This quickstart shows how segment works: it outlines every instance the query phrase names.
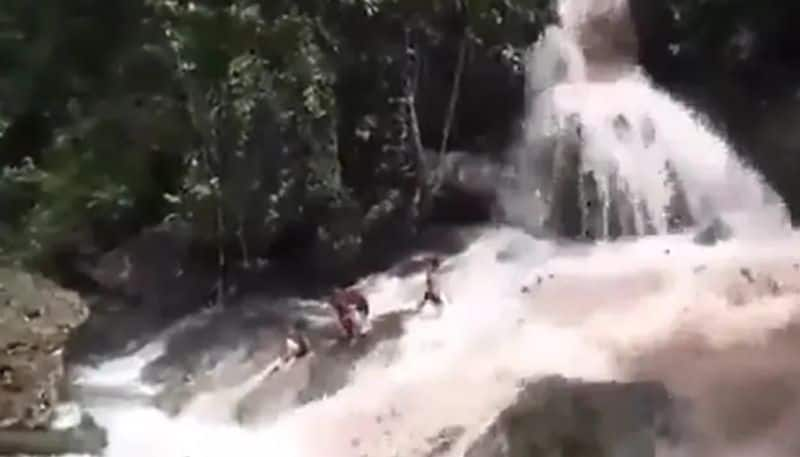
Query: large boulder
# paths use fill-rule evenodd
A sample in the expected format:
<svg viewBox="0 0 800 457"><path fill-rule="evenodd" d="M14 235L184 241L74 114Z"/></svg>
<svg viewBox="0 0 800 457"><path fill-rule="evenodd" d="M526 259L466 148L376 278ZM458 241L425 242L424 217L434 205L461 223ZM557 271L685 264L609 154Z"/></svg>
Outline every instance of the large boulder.
<svg viewBox="0 0 800 457"><path fill-rule="evenodd" d="M645 382L625 383L603 382L585 383L560 377L549 377L524 386L513 404L500 413L489 427L468 449L465 457L541 457L557 455L567 455L575 457L655 457L656 438L666 432L662 425L671 423L673 402L662 384Z"/></svg>
<svg viewBox="0 0 800 457"><path fill-rule="evenodd" d="M72 454L90 454L97 455L108 444L106 431L96 424L94 420L87 413L80 416L80 422L68 428L56 428L45 430L8 430L0 429L0 455L41 455Z"/></svg>
<svg viewBox="0 0 800 457"><path fill-rule="evenodd" d="M721 241L728 241L733 235L733 231L729 224L725 223L721 218L716 218L713 220L694 236L693 241L697 244L708 246L714 245Z"/></svg>
<svg viewBox="0 0 800 457"><path fill-rule="evenodd" d="M176 313L180 315L182 310L191 311L195 310L205 298L210 296L216 278L212 272L202 267L208 263L192 250L192 234L190 228L182 224L164 224L164 225L146 229L119 246L101 256L95 264L85 268L87 274L106 291L114 291L148 309L156 309L165 314Z"/></svg>
<svg viewBox="0 0 800 457"><path fill-rule="evenodd" d="M47 279L14 269L0 268L0 428L19 428L28 429L46 427L52 417L54 406L58 403L61 386L64 377L63 348L71 332L85 321L89 314L88 308L77 294L63 289Z"/></svg>
<svg viewBox="0 0 800 457"><path fill-rule="evenodd" d="M202 249L194 249L191 230L184 224L164 224L145 230L113 249L77 266L93 284L93 290L86 295L92 306L92 317L70 341L70 354L85 362L113 354L125 353L138 347L154 332L158 332L174 321L211 303L214 297L219 277L215 267L216 259L208 257Z"/></svg>
<svg viewBox="0 0 800 457"><path fill-rule="evenodd" d="M436 159L442 179L442 186L435 197L432 217L433 221L469 223L500 219L502 215L501 207L496 199L502 192L513 188L517 183L517 177L513 169L489 156L460 151L449 152L440 157L433 151L428 150L428 154Z"/></svg>

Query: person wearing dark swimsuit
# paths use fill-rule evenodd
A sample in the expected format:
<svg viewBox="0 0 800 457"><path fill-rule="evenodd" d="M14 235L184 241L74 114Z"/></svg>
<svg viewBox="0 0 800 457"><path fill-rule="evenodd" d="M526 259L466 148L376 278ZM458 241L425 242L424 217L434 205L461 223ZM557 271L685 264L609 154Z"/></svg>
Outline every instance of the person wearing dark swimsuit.
<svg viewBox="0 0 800 457"><path fill-rule="evenodd" d="M437 309L441 309L444 303L442 299L438 285L438 272L441 262L437 256L429 260L426 272L426 289L422 299L417 306L417 311L421 311L424 307L426 303L431 302Z"/></svg>

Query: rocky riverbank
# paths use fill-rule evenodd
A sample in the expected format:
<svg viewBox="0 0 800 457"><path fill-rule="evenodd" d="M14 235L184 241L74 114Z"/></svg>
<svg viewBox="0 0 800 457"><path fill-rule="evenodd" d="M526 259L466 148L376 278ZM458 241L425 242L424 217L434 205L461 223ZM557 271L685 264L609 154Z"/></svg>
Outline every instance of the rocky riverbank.
<svg viewBox="0 0 800 457"><path fill-rule="evenodd" d="M90 309L76 293L65 290L49 280L16 269L0 268L0 383L0 453L31 453L98 452L104 445L104 436L87 415L70 430L56 430L50 429L57 417L56 409L65 400L64 395L67 390L65 382L64 349L70 334L88 319Z"/></svg>

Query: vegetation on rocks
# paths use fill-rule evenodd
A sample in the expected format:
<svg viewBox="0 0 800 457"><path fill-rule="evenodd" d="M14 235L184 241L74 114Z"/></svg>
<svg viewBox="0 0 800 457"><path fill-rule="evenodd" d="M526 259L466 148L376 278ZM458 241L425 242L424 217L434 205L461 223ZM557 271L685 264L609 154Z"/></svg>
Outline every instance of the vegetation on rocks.
<svg viewBox="0 0 800 457"><path fill-rule="evenodd" d="M461 149L497 155L515 134L514 121L523 112L521 53L555 17L555 0L300 0L145 0L118 5L98 0L68 2L7 0L0 9L0 170L0 256L53 274L74 268L76 258L97 258L146 228L174 219L190 226L192 244L213 254L222 269L234 261L250 265L259 257L298 257L334 270L350 264L381 241L411 235L436 212L436 199L442 188L441 156L448 150ZM787 99L781 90L796 73L791 6L740 1L714 2L675 0L659 3L631 0L642 62L658 82L676 87L711 81L712 91L686 90L725 114L721 119L760 166L760 157L752 151L763 145L789 152L794 147L757 128L740 134L737 126L751 125L755 104ZM781 190L787 190L792 162L780 159L761 166Z"/></svg>
<svg viewBox="0 0 800 457"><path fill-rule="evenodd" d="M0 264L9 267L0 274L0 389L0 427L43 427L49 422L64 372L61 350L69 332L86 319L88 311L83 302L29 271L36 271L69 287L91 283L105 293L120 294L133 313L176 316L201 306L212 288L222 297L228 269L262 265L264 259L289 261L327 272L345 271L370 254L409 238L433 216L442 181L441 156L452 148L499 152L513 134L512 121L523 111L521 53L555 17L551 0L438 0L433 2L386 0L145 0L119 3L101 0L0 1ZM94 307L93 328L103 327L107 306Z"/></svg>
<svg viewBox="0 0 800 457"><path fill-rule="evenodd" d="M106 0L3 0L0 4L0 266L0 299L0 427L35 428L48 425L64 377L61 351L70 333L87 319L88 309L80 299L37 274L63 279L78 274L162 314L187 312L201 304L212 278L196 264L210 262L221 280L232 265L250 267L266 259L289 260L326 271L342 271L412 235L438 214L459 214L451 200L441 204L449 150L498 158L516 132L515 122L524 111L522 53L555 18L555 0L148 0L113 2ZM800 135L794 125L800 118L796 84L800 76L800 43L794 30L799 3L782 2L671 0L631 0L641 62L655 80L715 113L734 140L775 185L797 214ZM504 435L534 436L510 429L514 411L505 414L484 445L493 446ZM532 444L547 450L564 444L544 439ZM708 243L724 237L724 228L713 227ZM604 443L587 442L584 449L606 449Z"/></svg>
<svg viewBox="0 0 800 457"><path fill-rule="evenodd" d="M0 78L0 204L3 208L0 237L3 258L52 272L71 267L73 259L109 250L146 227L174 219L189 223L194 244L216 253L221 267L235 259L248 263L258 256L304 253L339 267L353 261L374 239L411 233L429 217L437 188L436 155L477 138L458 124L475 123L458 105L472 68L489 68L521 79L520 53L554 17L550 0L465 0L422 2L387 0L288 1L228 0L149 0L118 5L96 0L71 2L10 0L0 5L0 59L6 67Z"/></svg>

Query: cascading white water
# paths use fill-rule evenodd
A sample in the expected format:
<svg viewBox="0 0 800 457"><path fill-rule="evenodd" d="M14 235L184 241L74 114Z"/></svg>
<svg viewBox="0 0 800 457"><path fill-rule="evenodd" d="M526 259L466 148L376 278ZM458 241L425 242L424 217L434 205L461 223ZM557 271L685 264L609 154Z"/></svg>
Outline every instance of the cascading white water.
<svg viewBox="0 0 800 457"><path fill-rule="evenodd" d="M563 2L561 9L564 28L550 27L529 55L529 116L522 141L512 152L522 178L516 191L506 195L504 201L512 218L534 229L544 226L559 233L586 234L597 239L607 239L613 232L617 235L661 234L693 224L704 225L718 218L733 226L740 235L754 232L750 219L756 215L762 222L757 228L771 234L787 228L787 212L778 195L752 170L742 164L728 144L701 122L692 111L652 85L631 63L636 42L632 37L624 38L625 30L632 30L625 3L619 0L602 0L593 2ZM573 220L566 220L569 209L574 211ZM607 38L603 33L617 34Z"/></svg>
<svg viewBox="0 0 800 457"><path fill-rule="evenodd" d="M489 420L513 398L518 380L554 372L589 379L626 379L625 363L684 334L707 337L714 348L763 343L767 331L785 326L795 318L800 291L800 278L792 267L800 242L796 237L768 243L736 242L710 249L697 246L684 238L669 237L599 246L587 253L532 239L513 229L490 229L474 242L471 249L445 262L453 270L444 277L443 289L449 294L451 306L440 318L422 317L409 321L394 358L386 360L379 351L364 360L352 374L348 386L334 395L287 412L274 422L244 427L220 418L232 405L228 390L220 390L215 412L213 393L204 397L205 406L172 419L153 407L131 404L95 405L91 409L111 433L109 456L180 455L203 457L268 453L284 457L417 455L426 449L426 440L447 426L465 426L465 438L447 455L458 456ZM366 290L380 313L413 306L422 286L420 277L412 278L399 287L396 278L378 274ZM769 274L786 285L784 294L774 296L746 288L736 270L741 264ZM520 284L535 284L535 276L548 277L530 296L519 293ZM515 259L498 262L498 253L510 249L518 251ZM692 268L702 264L708 269L700 276ZM743 306L731 306L733 299L745 301ZM113 367L100 366L100 373Z"/></svg>
<svg viewBox="0 0 800 457"><path fill-rule="evenodd" d="M409 319L395 347L379 346L356 366L345 388L330 396L284 412L269 421L243 427L232 421L235 389L206 393L181 415L172 418L151 405L94 402L89 408L110 432L109 457L170 456L181 457L244 456L266 454L282 457L425 456L427 440L445 427L464 426L465 434L446 455L459 456L492 418L513 399L519 380L554 373L600 380L625 380L631 376L630 364L688 334L707 339L715 350L763 342L770 330L784 327L795 318L800 290L800 274L792 266L800 249L800 239L791 233L758 242L741 238L710 248L696 246L685 235L666 235L668 221L662 210L674 199L673 185L662 169L668 161L686 199L687 215L698 221L717 216L742 215L759 220L761 226L781 226L784 211L758 177L737 161L728 146L667 95L654 89L621 58L604 67L583 56L581 40L597 39L597 33L575 38L583 17L617 16L626 6L623 2L576 0L562 3L563 29L550 28L530 55L529 70L531 104L524 143L515 151L522 173L522 191L504 196L508 212L533 226L541 223L541 215L557 211L559 186L569 164L578 164L581 177L591 172L596 185L583 184L578 190L598 194L592 211L581 208L581 223L607 235L615 218L627 233L645 233L647 224L663 236L590 246L562 246L510 228L486 228L465 252L446 259L442 287L451 302L440 318L423 315ZM412 308L423 291L421 275L401 279L380 273L362 282L376 314ZM718 427L710 427L711 443L702 456L789 456L778 447L783 435L766 433L730 446ZM139 354L82 371L84 384L142 384L129 376L164 347L157 339ZM681 393L712 392L719 379L708 373L689 384L671 380L669 366L652 368L650 373ZM737 270L744 265L784 283L780 294L764 293L763 276L754 286L743 282ZM576 149L564 135L565 126L576 127L579 121L582 146ZM595 45L593 56L609 56L611 46ZM522 285L530 285L530 295L519 292ZM741 372L742 380L758 373Z"/></svg>

